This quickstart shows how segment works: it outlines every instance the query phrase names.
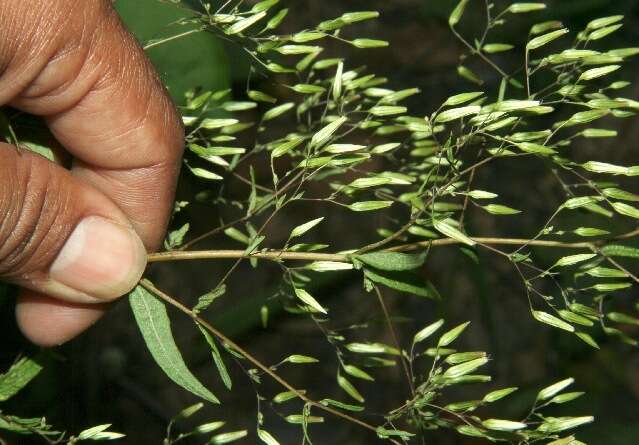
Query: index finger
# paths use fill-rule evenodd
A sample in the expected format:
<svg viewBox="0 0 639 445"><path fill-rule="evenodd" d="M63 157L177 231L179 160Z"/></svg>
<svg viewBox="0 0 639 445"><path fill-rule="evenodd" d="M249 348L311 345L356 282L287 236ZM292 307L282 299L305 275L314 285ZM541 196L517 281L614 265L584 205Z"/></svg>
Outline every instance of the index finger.
<svg viewBox="0 0 639 445"><path fill-rule="evenodd" d="M149 249L156 249L162 240L171 209L183 144L183 132L180 119L154 69L133 37L126 30L107 0L89 0L82 2L55 0L59 4L54 13L66 15L49 19L43 30L38 9L46 7L46 14L51 14L51 2L28 2L30 10L21 13L37 16L32 22L41 25L37 33L55 42L55 49L51 51L44 67L22 92L12 100L12 105L31 113L45 116L54 135L74 157L73 174L90 183L109 197L123 210Z"/></svg>

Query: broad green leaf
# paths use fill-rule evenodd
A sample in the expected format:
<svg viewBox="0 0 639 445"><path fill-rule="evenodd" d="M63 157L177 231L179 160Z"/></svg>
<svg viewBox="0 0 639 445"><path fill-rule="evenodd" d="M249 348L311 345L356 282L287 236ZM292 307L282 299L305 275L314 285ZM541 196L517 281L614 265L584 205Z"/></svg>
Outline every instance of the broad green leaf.
<svg viewBox="0 0 639 445"><path fill-rule="evenodd" d="M232 390L232 381L222 357L216 344L215 340L207 330L202 326L198 323L197 325L200 331L206 340L211 350L211 354L219 374L223 382L227 389Z"/></svg>
<svg viewBox="0 0 639 445"><path fill-rule="evenodd" d="M409 254L394 252L386 252L380 251L353 256L358 260L367 265L376 269L388 271L405 271L417 269L423 265L426 258L426 254Z"/></svg>
<svg viewBox="0 0 639 445"><path fill-rule="evenodd" d="M413 341L413 345L420 342L423 341L432 335L442 327L444 323L444 319L441 319L425 327L415 334Z"/></svg>
<svg viewBox="0 0 639 445"><path fill-rule="evenodd" d="M316 226L323 221L324 217L319 218L315 219L294 228L290 234L290 238L298 237L304 234Z"/></svg>
<svg viewBox="0 0 639 445"><path fill-rule="evenodd" d="M219 403L218 399L205 387L199 381L189 370L174 340L168 315L164 304L139 284L130 294L129 301L137 323L148 349L156 362L169 378L180 386L198 396L212 403Z"/></svg>

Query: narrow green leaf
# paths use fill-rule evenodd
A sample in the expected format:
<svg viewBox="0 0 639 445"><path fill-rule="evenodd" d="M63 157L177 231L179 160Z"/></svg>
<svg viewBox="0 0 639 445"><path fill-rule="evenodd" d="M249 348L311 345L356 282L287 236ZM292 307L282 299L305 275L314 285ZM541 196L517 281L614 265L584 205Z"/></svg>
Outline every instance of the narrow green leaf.
<svg viewBox="0 0 639 445"><path fill-rule="evenodd" d="M137 323L148 349L156 362L169 378L183 388L208 401L216 404L220 401L206 388L196 378L188 369L180 352L174 340L168 315L164 304L139 284L130 294L129 301Z"/></svg>
<svg viewBox="0 0 639 445"><path fill-rule="evenodd" d="M209 345L214 362L222 380L227 389L232 390L232 381L222 357L216 344L215 340L208 331L206 331L198 322L197 326Z"/></svg>

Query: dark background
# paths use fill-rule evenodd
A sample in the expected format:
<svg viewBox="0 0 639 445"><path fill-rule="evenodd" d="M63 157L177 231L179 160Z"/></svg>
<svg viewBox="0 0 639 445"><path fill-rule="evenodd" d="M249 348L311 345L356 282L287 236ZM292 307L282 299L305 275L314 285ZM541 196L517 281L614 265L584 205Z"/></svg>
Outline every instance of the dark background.
<svg viewBox="0 0 639 445"><path fill-rule="evenodd" d="M436 251L429 259L426 274L445 298L442 302L417 301L402 295L387 294L392 314L412 316L398 327L406 344L416 329L443 316L451 324L472 319L472 326L459 343L467 350L487 350L491 355L492 384L460 389L446 401L468 400L503 386L519 386L521 391L497 405L491 415L503 418L517 418L525 414L539 388L571 375L577 379L575 390L587 391L587 396L556 411L568 415L595 415L598 422L579 431L578 438L590 444L634 444L639 440L639 353L616 340L598 336L603 349L595 351L575 339L532 321L523 290L511 266L482 252L479 266L455 249ZM171 383L155 365L144 346L126 302L122 302L85 335L51 353L44 373L1 411L26 416L46 415L50 423L74 431L105 422L129 436L122 443L160 445L168 420L195 399ZM455 2L440 0L333 0L311 1L290 1L291 12L281 32L292 32L352 10L380 10L382 18L354 27L356 35L391 41L391 48L364 52L336 44L328 53L340 51L351 66L366 65L370 71L389 78L391 88L419 87L423 93L408 100L413 116L429 115L448 95L477 88L456 77L455 71L462 48L447 29L447 18ZM335 383L335 354L306 318L276 313L267 331L259 325L259 310L277 286L280 276L277 269L268 265L255 271L245 264L231 277L228 295L207 314L212 323L269 364L295 352L322 358L323 366L284 368L283 375L316 396L346 400ZM233 88L235 97L242 99L249 63L237 47L214 40L210 35L200 34L153 49L150 54L178 102L187 88L196 84L204 89ZM498 191L504 200L528 211L514 223L495 223L495 218L473 214L473 233L531 236L563 198L542 165L497 163L485 169L478 179L478 188ZM192 369L222 399L223 405L204 408L192 422L227 420L226 431L247 428L250 436L239 443L255 443L255 394L243 372L227 358L236 385L230 394L220 384L206 347L189 321L177 314L174 318L175 337ZM523 15L498 32L493 40L525 45L526 31L532 23L558 18L574 31L595 17L626 14L625 27L607 40L609 47L639 46L639 4L631 0L548 1L548 11ZM314 292L331 306L335 327L369 321L370 327L361 333L388 342L372 296L363 292L359 276L347 273L325 278ZM317 240L329 239L336 250L351 248L373 239L375 226L367 219L324 208L300 209L281 216L281 234L274 228L273 237L285 237L289 228L320 214L329 220L316 231ZM190 304L218 281L228 263L196 262L151 267L150 276L157 284ZM180 16L170 6L159 6L152 0L118 0L117 6L142 41L182 31L165 25ZM583 157L630 165L637 164L638 125L636 119L606 121L606 127L620 130L618 139L582 143ZM376 385L359 385L373 413L401 404L407 395L400 370L376 372ZM14 323L11 298L0 298L0 319L4 328L0 361L5 370L18 353L33 350L21 337ZM329 417L326 425L312 428L317 444L340 443L364 444L377 443L377 438ZM193 233L200 233L213 226L225 211L195 203L177 218L175 226L191 220ZM300 442L298 428L286 424L266 407L267 428L284 444ZM483 2L472 0L462 24L466 36L483 31ZM447 432L434 432L427 439L427 444L471 444L477 441ZM185 176L179 196L186 200L206 186ZM484 91L495 91L500 79L479 65L470 64L488 81ZM632 82L638 71L637 63L629 63L622 76ZM226 240L218 239L199 248L222 248L234 245ZM263 395L270 396L281 390L265 380ZM540 263L552 263L551 253L535 252ZM633 303L636 291L620 295L621 302ZM639 96L638 85L623 93L632 98ZM293 403L280 410L288 414L300 409ZM10 444L32 443L24 438L8 438ZM630 191L639 192L636 182L625 184ZM614 229L626 227L613 220ZM627 331L636 338L638 331Z"/></svg>

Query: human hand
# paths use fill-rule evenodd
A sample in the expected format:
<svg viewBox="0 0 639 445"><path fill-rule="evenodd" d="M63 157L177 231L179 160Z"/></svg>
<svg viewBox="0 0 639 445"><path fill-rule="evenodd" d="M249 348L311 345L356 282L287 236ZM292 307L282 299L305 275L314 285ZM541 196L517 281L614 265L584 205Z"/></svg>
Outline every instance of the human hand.
<svg viewBox="0 0 639 445"><path fill-rule="evenodd" d="M183 146L183 132L179 117L149 61L134 39L124 28L109 0L3 0L0 6L0 105L7 104L23 111L44 117L51 131L73 160L68 170L34 154L0 142L0 278L21 286L16 312L18 323L24 334L34 342L45 346L63 343L86 329L102 315L108 303L129 291L141 277L146 264L146 251L156 249L161 243L170 214Z"/></svg>

